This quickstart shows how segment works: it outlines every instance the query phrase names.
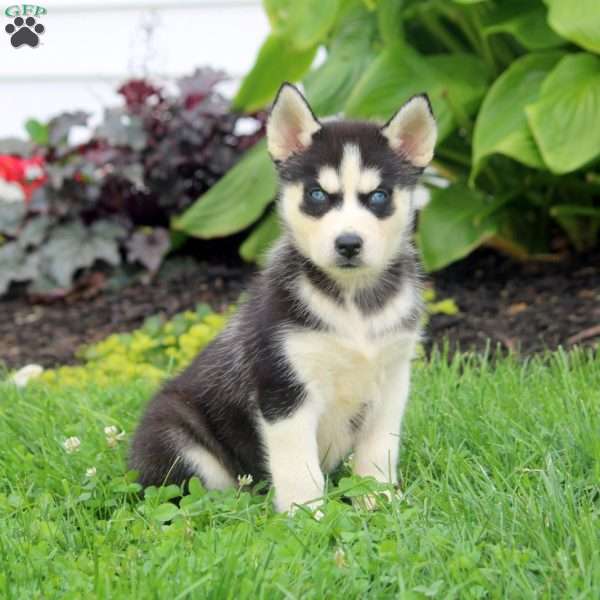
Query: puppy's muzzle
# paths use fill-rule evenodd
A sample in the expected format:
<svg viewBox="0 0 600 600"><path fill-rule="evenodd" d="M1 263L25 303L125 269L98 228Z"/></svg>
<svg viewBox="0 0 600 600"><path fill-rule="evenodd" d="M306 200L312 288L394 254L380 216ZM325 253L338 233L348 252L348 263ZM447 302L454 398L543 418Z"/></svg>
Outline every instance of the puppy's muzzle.
<svg viewBox="0 0 600 600"><path fill-rule="evenodd" d="M363 244L361 237L356 234L350 233L346 233L337 237L335 241L335 248L338 255L347 260L355 258L361 251Z"/></svg>

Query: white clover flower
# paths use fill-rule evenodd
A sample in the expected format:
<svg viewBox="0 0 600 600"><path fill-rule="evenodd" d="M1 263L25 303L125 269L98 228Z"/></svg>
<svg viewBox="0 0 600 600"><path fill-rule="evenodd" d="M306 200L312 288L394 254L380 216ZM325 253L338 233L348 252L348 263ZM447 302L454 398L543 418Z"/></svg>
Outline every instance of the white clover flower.
<svg viewBox="0 0 600 600"><path fill-rule="evenodd" d="M26 386L29 381L36 378L40 376L44 370L42 366L35 364L31 364L22 368L15 373L13 375L11 379L16 386L21 388Z"/></svg>
<svg viewBox="0 0 600 600"><path fill-rule="evenodd" d="M342 548L338 548L335 550L334 557L334 561L336 565L338 568L342 568L346 566L347 564L345 557L346 557L344 550Z"/></svg>
<svg viewBox="0 0 600 600"><path fill-rule="evenodd" d="M117 446L118 442L123 440L126 435L124 431L119 432L118 427L114 426L106 426L104 429L107 444L111 449Z"/></svg>
<svg viewBox="0 0 600 600"><path fill-rule="evenodd" d="M66 439L63 443L63 448L68 454L72 454L80 450L81 442L79 438L75 436L73 436Z"/></svg>
<svg viewBox="0 0 600 600"><path fill-rule="evenodd" d="M86 469L86 477L91 478L96 476L97 473L96 466Z"/></svg>
<svg viewBox="0 0 600 600"><path fill-rule="evenodd" d="M242 488L248 486L250 486L253 482L253 478L251 474L247 474L243 475L238 475L237 478L239 487Z"/></svg>

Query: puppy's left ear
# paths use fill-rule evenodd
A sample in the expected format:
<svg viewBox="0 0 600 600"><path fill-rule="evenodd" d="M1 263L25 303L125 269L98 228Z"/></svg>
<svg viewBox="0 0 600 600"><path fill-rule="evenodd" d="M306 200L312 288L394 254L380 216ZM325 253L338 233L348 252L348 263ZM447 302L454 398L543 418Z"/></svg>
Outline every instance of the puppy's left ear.
<svg viewBox="0 0 600 600"><path fill-rule="evenodd" d="M311 144L313 134L320 129L321 125L314 115L307 101L296 87L288 83L284 83L281 87L274 102L267 124L267 137L268 149L274 161L284 161L293 154L302 152Z"/></svg>
<svg viewBox="0 0 600 600"><path fill-rule="evenodd" d="M437 137L437 126L434 118L429 100L426 94L420 94L409 99L382 129L383 135L387 138L392 149L405 157L416 166L425 168L431 161Z"/></svg>

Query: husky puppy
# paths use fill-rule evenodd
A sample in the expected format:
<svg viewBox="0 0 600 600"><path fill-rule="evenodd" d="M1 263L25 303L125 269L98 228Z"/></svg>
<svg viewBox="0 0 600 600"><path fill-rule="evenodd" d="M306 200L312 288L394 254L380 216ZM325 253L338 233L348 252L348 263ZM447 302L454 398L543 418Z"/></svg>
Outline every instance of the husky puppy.
<svg viewBox="0 0 600 600"><path fill-rule="evenodd" d="M267 126L268 148L280 178L278 208L284 232L266 267L251 287L249 297L226 328L183 373L168 382L149 404L133 440L129 466L139 471L141 484L181 483L196 475L208 489L222 489L236 485L236 476L250 474L255 481L267 480L274 486L276 510L289 511L302 504L316 506L324 491L324 473L330 473L353 449L355 473L396 485L400 427L409 389L410 364L419 335L421 307L418 265L411 240L414 211L410 192L432 158L437 128L426 95L413 96L384 126L368 122L337 120L319 122L299 90L286 82L278 92Z"/></svg>

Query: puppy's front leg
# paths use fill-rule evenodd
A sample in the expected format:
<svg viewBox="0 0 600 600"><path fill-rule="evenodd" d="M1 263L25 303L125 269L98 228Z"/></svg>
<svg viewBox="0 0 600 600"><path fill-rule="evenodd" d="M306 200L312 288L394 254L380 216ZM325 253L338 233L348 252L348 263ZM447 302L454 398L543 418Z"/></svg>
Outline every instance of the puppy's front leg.
<svg viewBox="0 0 600 600"><path fill-rule="evenodd" d="M361 476L370 476L381 482L397 484L397 466L400 440L399 439L401 424L408 396L410 376L410 360L404 358L402 362L394 372L389 374L382 390L381 396L376 403L369 417L364 424L355 448L354 459L354 471Z"/></svg>
<svg viewBox="0 0 600 600"><path fill-rule="evenodd" d="M317 442L318 412L314 404L306 399L291 415L271 422L263 420L263 439L267 455L267 459L275 491L275 509L281 512L286 511L294 512L296 505L309 503L313 508L318 505L324 490L324 477L320 467Z"/></svg>

